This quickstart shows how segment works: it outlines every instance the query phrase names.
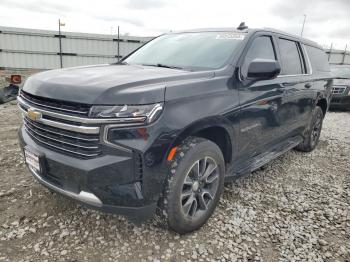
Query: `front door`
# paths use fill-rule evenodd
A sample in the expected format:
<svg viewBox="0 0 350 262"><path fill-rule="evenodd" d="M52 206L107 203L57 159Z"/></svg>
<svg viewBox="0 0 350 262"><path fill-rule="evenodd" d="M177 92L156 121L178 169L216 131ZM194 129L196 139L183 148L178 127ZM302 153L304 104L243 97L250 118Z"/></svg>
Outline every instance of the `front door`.
<svg viewBox="0 0 350 262"><path fill-rule="evenodd" d="M241 169L240 165L247 166L257 156L266 150L267 145L271 144L272 141L276 141L280 136L282 121L280 117L280 110L283 98L284 91L280 84L280 79L275 79L251 82L247 81L241 81L238 88L239 92L240 110L239 116L240 126L240 131L238 144L239 150L239 159L237 162L237 169ZM269 35L258 35L251 41L241 66L241 74L243 78L247 76L248 67L251 61L255 59L266 59L277 60L278 58L274 42L273 37Z"/></svg>

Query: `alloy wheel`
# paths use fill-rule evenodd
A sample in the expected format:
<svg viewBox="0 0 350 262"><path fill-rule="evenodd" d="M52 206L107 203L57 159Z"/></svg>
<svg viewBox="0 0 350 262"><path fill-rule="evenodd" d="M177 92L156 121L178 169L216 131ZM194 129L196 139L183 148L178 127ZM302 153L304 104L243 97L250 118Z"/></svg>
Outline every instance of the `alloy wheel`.
<svg viewBox="0 0 350 262"><path fill-rule="evenodd" d="M313 126L311 133L311 142L313 145L316 144L320 136L321 129L322 123L322 116L319 114L317 114L316 119Z"/></svg>
<svg viewBox="0 0 350 262"><path fill-rule="evenodd" d="M204 158L196 161L189 170L185 178L182 189L180 202L181 200L182 210L187 218L196 219L202 217L210 207L216 195L218 190L219 180L219 168L216 162L213 158L209 157Z"/></svg>

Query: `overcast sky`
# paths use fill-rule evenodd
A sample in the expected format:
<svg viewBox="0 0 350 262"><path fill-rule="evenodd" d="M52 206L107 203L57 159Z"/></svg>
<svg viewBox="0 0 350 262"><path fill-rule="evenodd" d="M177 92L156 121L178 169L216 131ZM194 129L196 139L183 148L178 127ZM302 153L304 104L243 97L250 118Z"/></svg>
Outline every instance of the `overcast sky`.
<svg viewBox="0 0 350 262"><path fill-rule="evenodd" d="M57 18L61 19L67 24L62 30L80 32L101 33L108 34L115 33L119 24L122 34L127 33L131 35L154 36L172 30L213 27L235 27L244 20L249 27L271 27L279 29L295 34L300 34L304 17L303 14L307 15L304 32L304 36L324 45L329 45L333 42L337 48L344 48L346 43L350 44L350 0L246 0L242 1L228 0L100 0L96 1L80 0L0 0L0 25L7 26L57 30Z"/></svg>

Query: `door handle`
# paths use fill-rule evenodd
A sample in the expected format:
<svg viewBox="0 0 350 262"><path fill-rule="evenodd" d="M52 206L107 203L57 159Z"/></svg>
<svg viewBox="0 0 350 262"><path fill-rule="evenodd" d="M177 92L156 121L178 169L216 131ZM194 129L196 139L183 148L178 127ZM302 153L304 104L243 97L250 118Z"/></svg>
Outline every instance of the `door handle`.
<svg viewBox="0 0 350 262"><path fill-rule="evenodd" d="M312 84L311 83L307 83L303 86L305 86L305 88L311 88Z"/></svg>
<svg viewBox="0 0 350 262"><path fill-rule="evenodd" d="M293 86L294 86L298 83L296 82L286 82L282 83L282 86L286 87Z"/></svg>

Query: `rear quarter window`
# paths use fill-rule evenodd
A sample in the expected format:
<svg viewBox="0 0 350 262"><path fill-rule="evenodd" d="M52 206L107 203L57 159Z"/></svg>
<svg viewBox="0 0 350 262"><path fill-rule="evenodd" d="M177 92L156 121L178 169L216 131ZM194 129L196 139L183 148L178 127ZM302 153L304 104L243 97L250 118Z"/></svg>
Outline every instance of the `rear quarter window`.
<svg viewBox="0 0 350 262"><path fill-rule="evenodd" d="M313 71L314 70L325 72L330 72L329 62L328 61L326 53L321 49L314 47L306 45L305 46Z"/></svg>

